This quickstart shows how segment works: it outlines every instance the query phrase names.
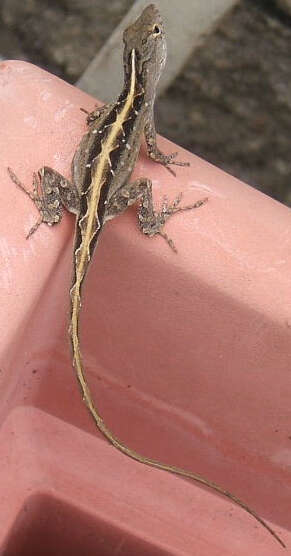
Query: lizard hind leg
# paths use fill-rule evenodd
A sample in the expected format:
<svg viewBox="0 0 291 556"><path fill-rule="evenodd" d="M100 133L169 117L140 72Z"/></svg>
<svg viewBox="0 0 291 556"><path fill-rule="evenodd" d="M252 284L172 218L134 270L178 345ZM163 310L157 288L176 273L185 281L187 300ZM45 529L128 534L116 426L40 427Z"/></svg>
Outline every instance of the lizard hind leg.
<svg viewBox="0 0 291 556"><path fill-rule="evenodd" d="M27 195L28 195L35 205L39 213L39 217L26 236L27 240L37 229L43 223L51 226L60 222L62 217L63 207L75 213L78 211L79 203L79 197L75 186L67 180L59 173L48 167L43 167L37 173L33 172L33 188L31 192L26 188L15 174L12 169L8 167L8 173L12 181Z"/></svg>
<svg viewBox="0 0 291 556"><path fill-rule="evenodd" d="M202 199L190 205L184 206L179 206L182 199L182 192L170 204L166 197L164 197L162 207L159 212L155 211L151 206L150 199L152 199L152 195L151 190L147 190L142 198L138 217L140 226L144 234L151 236L158 234L165 239L168 244L173 251L177 253L177 250L174 243L163 230L165 224L169 218L178 213L198 208L207 202L208 198Z"/></svg>
<svg viewBox="0 0 291 556"><path fill-rule="evenodd" d="M108 220L121 213L138 200L140 200L140 205L138 213L138 220L141 231L147 236L152 237L158 234L163 237L174 252L177 252L174 243L163 230L163 228L168 219L172 217L176 213L197 208L201 206L207 202L207 198L198 201L191 205L181 207L180 204L182 198L182 194L178 195L171 204L164 197L161 211L154 210L152 191L152 183L149 179L141 178L125 186L120 189L109 199L106 210L105 220Z"/></svg>

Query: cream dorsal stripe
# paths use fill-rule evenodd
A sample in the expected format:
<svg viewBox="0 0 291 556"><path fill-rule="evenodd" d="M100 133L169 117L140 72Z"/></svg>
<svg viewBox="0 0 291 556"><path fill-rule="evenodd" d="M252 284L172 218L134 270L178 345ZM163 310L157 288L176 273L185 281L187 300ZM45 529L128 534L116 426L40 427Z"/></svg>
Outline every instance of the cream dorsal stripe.
<svg viewBox="0 0 291 556"><path fill-rule="evenodd" d="M130 88L124 105L121 111L117 114L115 122L111 127L110 133L102 142L102 147L100 155L98 157L98 163L96 166L96 170L92 175L92 180L89 189L91 193L90 201L87 212L80 220L79 223L82 233L82 242L79 248L81 254L79 264L78 263L76 286L81 284L84 274L84 269L90 259L89 249L91 240L96 233L96 228L95 224L101 189L105 182L104 174L106 174L106 168L111 168L110 155L115 147L114 143L122 129L122 127L132 107L135 95L136 76L135 55L134 48L131 53L131 73ZM83 228L83 224L86 220L86 224Z"/></svg>

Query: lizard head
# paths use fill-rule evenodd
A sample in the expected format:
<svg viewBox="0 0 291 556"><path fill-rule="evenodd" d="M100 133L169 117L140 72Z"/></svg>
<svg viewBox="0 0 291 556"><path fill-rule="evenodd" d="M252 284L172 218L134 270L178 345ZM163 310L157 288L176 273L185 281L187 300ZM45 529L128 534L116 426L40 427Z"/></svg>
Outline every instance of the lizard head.
<svg viewBox="0 0 291 556"><path fill-rule="evenodd" d="M166 42L162 19L158 10L154 4L149 4L144 10L138 19L124 31L123 37L124 45L124 64L127 75L130 74L131 61L133 50L135 57L135 65L137 73L142 76L146 74L145 79L152 81L155 87L166 61Z"/></svg>

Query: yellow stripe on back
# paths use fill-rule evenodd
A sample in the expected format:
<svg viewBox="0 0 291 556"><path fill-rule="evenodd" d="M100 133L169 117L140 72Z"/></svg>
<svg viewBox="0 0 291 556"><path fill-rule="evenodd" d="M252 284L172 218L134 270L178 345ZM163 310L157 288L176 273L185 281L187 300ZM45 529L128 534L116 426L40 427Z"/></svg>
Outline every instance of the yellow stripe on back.
<svg viewBox="0 0 291 556"><path fill-rule="evenodd" d="M119 114L117 114L116 120L112 126L111 130L105 142L103 143L96 171L92 177L90 188L92 192L87 213L87 222L84 237L82 237L81 250L81 254L78 266L76 269L76 284L82 280L83 273L87 260L87 255L89 251L90 242L95 232L95 219L103 183L104 183L103 177L106 169L106 164L109 168L109 158L114 146L115 141L130 110L134 101L136 76L135 61L135 51L133 48L131 55L131 79L129 92L123 108Z"/></svg>
<svg viewBox="0 0 291 556"><path fill-rule="evenodd" d="M110 153L112 152L117 137L120 132L129 112L132 107L135 95L136 74L135 61L135 50L133 49L131 55L131 75L130 86L126 101L120 113L118 113L115 121L111 128L110 132L102 145L102 149L99 158L95 173L93 174L89 189L91 193L87 211L85 216L86 224L83 231L81 228L82 240L79 250L79 256L75 263L75 267L76 279L71 291L72 303L71 328L71 336L73 345L74 359L75 364L79 371L79 379L82 383L82 388L86 387L84 380L81 363L78 333L78 318L80 307L80 288L89 260L89 253L90 243L96 231L96 222L98 205L103 184L105 183L104 176L110 165Z"/></svg>

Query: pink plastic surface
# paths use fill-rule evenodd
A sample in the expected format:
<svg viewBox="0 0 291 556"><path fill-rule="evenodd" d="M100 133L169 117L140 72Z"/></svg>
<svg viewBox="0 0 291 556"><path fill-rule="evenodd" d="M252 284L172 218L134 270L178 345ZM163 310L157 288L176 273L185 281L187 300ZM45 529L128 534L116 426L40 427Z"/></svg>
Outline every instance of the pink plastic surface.
<svg viewBox="0 0 291 556"><path fill-rule="evenodd" d="M290 210L189 153L179 149L179 159L191 162L190 168L177 168L176 179L142 153L134 176L152 177L157 204L165 193L172 200L182 189L184 205L208 196L208 205L171 219L166 229L178 248L178 256L172 253L162 238L148 239L138 232L135 208L107 224L91 267L84 293L81 328L84 360L95 401L109 427L132 448L148 456L195 471L232 491L265 518L288 545L285 554L291 554L291 217ZM216 494L189 481L141 465L120 454L99 435L82 401L72 368L67 333L74 218L66 213L60 226L52 228L42 226L28 242L24 237L37 218L37 210L9 179L6 168L9 164L28 187L32 183L32 172L46 163L69 177L71 157L85 129L85 116L78 108L93 109L94 99L34 66L19 61L0 64L1 131L0 136L1 217L0 224L1 287L0 424L0 555L9 556L68 554L74 556L117 555L273 556L282 550L272 537L241 509ZM175 151L177 147L160 138L160 147L166 152Z"/></svg>

